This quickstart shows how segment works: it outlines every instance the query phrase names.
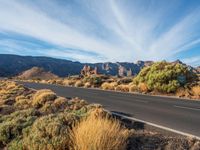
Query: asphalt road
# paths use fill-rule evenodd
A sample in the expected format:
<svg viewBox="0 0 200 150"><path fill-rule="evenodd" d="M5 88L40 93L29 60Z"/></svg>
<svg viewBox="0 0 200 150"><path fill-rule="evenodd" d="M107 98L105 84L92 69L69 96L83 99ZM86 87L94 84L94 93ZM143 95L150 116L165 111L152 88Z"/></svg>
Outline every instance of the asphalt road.
<svg viewBox="0 0 200 150"><path fill-rule="evenodd" d="M143 120L152 123L182 132L187 133L200 137L200 101L186 100L173 98L152 96L132 94L128 93L123 93L107 91L92 89L88 89L71 87L67 87L55 85L51 85L34 83L23 83L25 86L36 89L50 89L56 92L58 95L66 97L78 97L82 98L86 100L90 103L98 103L103 105L107 109L111 111L118 112L122 112L131 116L135 118Z"/></svg>

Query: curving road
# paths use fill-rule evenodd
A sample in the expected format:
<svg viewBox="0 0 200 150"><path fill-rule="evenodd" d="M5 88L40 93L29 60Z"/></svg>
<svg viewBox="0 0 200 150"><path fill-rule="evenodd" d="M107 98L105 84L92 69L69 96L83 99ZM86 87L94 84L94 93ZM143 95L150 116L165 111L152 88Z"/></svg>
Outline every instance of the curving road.
<svg viewBox="0 0 200 150"><path fill-rule="evenodd" d="M36 89L50 89L56 92L58 95L66 97L79 97L84 99L91 103L99 103L103 105L107 109L111 111L118 112L122 112L131 116L132 117L145 121L161 126L185 133L191 134L195 136L200 137L200 101L196 101L188 100L173 98L153 96L141 95L126 93L99 90L95 89L88 89L71 87L67 87L55 85L51 85L34 83L23 83L25 86Z"/></svg>

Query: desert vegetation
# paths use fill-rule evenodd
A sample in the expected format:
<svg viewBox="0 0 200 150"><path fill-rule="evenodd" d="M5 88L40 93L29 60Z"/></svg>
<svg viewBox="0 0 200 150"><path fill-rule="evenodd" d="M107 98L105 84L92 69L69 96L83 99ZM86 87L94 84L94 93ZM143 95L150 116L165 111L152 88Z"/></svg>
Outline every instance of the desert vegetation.
<svg viewBox="0 0 200 150"><path fill-rule="evenodd" d="M107 143L104 148L110 149L108 148L119 149L117 144L123 145L124 150L126 147L127 140L131 133L127 128L123 127L121 123L110 116L103 109L100 105L89 104L84 100L77 98L68 99L66 98L57 96L53 91L46 89L36 91L24 87L14 82L8 81L0 81L0 149L19 150L19 149L28 150L66 150L66 149L73 150L84 150L84 146L88 150L94 147L98 149L102 148L100 142ZM84 132L86 132L91 141L88 140L82 141L81 146L78 140L86 138ZM90 144L92 140L96 140L92 147ZM106 134L105 131L109 131L109 134ZM115 139L110 135L114 135L116 139ZM104 127L101 128L101 123Z"/></svg>
<svg viewBox="0 0 200 150"><path fill-rule="evenodd" d="M50 90L44 89L36 91L25 87L12 81L0 81L0 149L17 150L113 150L136 150L145 148L156 149L190 149L198 150L200 146L200 142L194 139L181 138L164 136L154 131L154 132L145 129L132 126L132 123L117 119L103 109L101 105L97 104L89 104L84 100L77 98L68 98L60 97ZM198 91L198 87L194 87L194 92Z"/></svg>
<svg viewBox="0 0 200 150"><path fill-rule="evenodd" d="M104 90L111 90L125 92L133 92L150 94L157 95L165 95L182 97L196 99L200 99L200 76L189 68L189 67L180 63L171 63L164 61L160 61L162 62L157 62L143 68L139 73L139 74L133 77L121 77L95 74L82 76L83 75L76 76L72 76L65 78L54 79L48 80L28 80L31 82L36 82L61 85L68 86L82 87L89 88L100 88Z"/></svg>

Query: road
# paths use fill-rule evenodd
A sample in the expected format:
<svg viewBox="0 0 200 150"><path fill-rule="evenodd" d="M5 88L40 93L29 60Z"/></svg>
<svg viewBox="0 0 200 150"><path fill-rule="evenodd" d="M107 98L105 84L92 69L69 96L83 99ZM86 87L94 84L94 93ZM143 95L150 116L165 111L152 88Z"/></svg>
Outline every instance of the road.
<svg viewBox="0 0 200 150"><path fill-rule="evenodd" d="M200 137L200 101L187 100L174 98L162 97L142 95L133 94L129 93L124 93L107 91L92 89L88 89L71 87L67 87L55 85L51 85L34 83L23 83L25 86L36 89L50 89L57 93L58 95L66 97L79 97L86 100L90 103L98 103L103 105L107 109L114 112L122 112L131 116L132 117L145 121L164 127L168 128L185 133L191 134L195 136Z"/></svg>

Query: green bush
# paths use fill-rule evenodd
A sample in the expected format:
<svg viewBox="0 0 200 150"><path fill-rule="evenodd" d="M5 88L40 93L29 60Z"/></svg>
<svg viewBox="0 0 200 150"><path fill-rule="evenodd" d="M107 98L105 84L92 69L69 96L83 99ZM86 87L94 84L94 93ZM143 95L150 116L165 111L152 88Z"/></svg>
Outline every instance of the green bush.
<svg viewBox="0 0 200 150"><path fill-rule="evenodd" d="M88 82L92 85L96 87L101 85L102 83L102 78L98 76L94 75L86 77L83 79L84 84L85 83Z"/></svg>
<svg viewBox="0 0 200 150"><path fill-rule="evenodd" d="M72 128L73 123L77 120L76 116L68 114L69 113L61 113L54 115L54 114L42 117L36 120L33 125L25 130L24 129L23 136L23 148L25 149L29 149L54 150L61 150L68 149L70 140L69 137L69 130L71 126Z"/></svg>
<svg viewBox="0 0 200 150"><path fill-rule="evenodd" d="M183 86L188 83L191 82L196 79L196 78L195 74L190 71L187 67L181 64L177 63L169 63L165 61L161 61L163 62L159 62L155 63L151 66L143 68L137 76L138 77L134 78L133 83L135 83L137 86L139 83L143 83L147 84L149 90L155 90L161 92L168 92L166 93L174 92L181 86ZM184 81L182 81L178 78L182 77Z"/></svg>
<svg viewBox="0 0 200 150"><path fill-rule="evenodd" d="M36 110L32 109L26 109L28 110L16 111L9 115L5 115L0 118L0 144L1 142L4 146L5 145L11 141L13 139L18 137L22 134L22 130L27 127L32 125L33 123L37 117L38 113Z"/></svg>
<svg viewBox="0 0 200 150"><path fill-rule="evenodd" d="M33 97L33 101L32 102L33 106L38 107L40 107L44 105L45 103L49 101L53 101L57 98L56 94L52 91L47 89L42 89L44 90L38 90Z"/></svg>

